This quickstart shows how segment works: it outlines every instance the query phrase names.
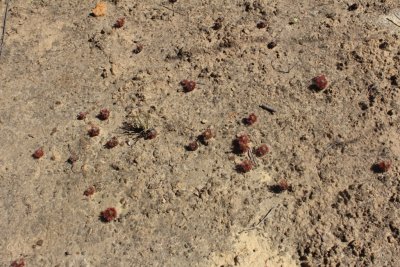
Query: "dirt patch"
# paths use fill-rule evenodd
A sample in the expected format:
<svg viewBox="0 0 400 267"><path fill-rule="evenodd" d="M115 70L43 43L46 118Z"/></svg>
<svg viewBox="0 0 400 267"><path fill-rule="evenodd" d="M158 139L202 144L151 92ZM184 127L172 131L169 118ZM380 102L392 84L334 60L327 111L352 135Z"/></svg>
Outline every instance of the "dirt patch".
<svg viewBox="0 0 400 267"><path fill-rule="evenodd" d="M104 1L107 7L101 17L91 14L98 1L15 0L10 2L3 50L0 59L0 125L2 141L0 157L0 210L4 215L0 225L1 265L8 266L12 261L22 259L30 266L336 266L394 266L399 252L399 157L400 153L399 128L400 5L395 0L354 2L340 1L186 1ZM250 138L243 151L234 150L234 139L245 134ZM115 208L118 218L109 222L99 215L108 208ZM328 86L313 86L312 78L325 74ZM390 162L390 168L378 173L371 167L383 161ZM270 152L259 158L252 150L266 144ZM182 87L182 80L195 81L189 90ZM270 190L281 182L288 183L284 190ZM45 154L38 158L31 157L39 147ZM199 136L209 129L213 133L209 139ZM4 14L6 1L0 0L0 14ZM108 118L98 115L104 109L110 110ZM196 141L198 146L190 151L186 146ZM245 123L253 112L257 118ZM244 162L252 168L237 168Z"/></svg>

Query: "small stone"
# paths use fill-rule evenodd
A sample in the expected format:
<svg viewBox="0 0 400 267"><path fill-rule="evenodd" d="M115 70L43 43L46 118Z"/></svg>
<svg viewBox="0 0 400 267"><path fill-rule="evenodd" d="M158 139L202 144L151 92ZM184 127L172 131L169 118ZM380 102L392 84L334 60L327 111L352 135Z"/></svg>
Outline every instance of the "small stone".
<svg viewBox="0 0 400 267"><path fill-rule="evenodd" d="M102 34L111 34L112 32L112 27L111 27L108 25L106 25L106 27L105 25L101 31Z"/></svg>
<svg viewBox="0 0 400 267"><path fill-rule="evenodd" d="M54 151L53 150L51 157L49 158L53 161L59 161L61 158L60 154L58 153L60 152Z"/></svg>
<svg viewBox="0 0 400 267"><path fill-rule="evenodd" d="M353 4L348 7L348 11L354 11L358 9L359 5L356 3Z"/></svg>
<svg viewBox="0 0 400 267"><path fill-rule="evenodd" d="M107 8L106 3L104 2L99 2L92 11L92 15L96 17L103 16L106 14Z"/></svg>
<svg viewBox="0 0 400 267"><path fill-rule="evenodd" d="M267 23L264 21L259 21L256 26L257 26L258 29L266 28L267 27Z"/></svg>
<svg viewBox="0 0 400 267"><path fill-rule="evenodd" d="M277 43L273 41L267 44L268 49L272 49L276 47L277 45Z"/></svg>
<svg viewBox="0 0 400 267"><path fill-rule="evenodd" d="M389 47L389 46L388 42L385 41L383 42L379 45L380 50L381 49L385 49Z"/></svg>

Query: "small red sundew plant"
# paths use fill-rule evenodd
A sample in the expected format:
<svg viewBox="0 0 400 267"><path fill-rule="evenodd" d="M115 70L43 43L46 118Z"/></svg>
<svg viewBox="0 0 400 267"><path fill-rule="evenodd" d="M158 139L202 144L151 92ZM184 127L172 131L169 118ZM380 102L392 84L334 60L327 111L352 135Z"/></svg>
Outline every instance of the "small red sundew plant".
<svg viewBox="0 0 400 267"><path fill-rule="evenodd" d="M192 141L194 142L190 142L186 147L187 150L189 151L193 151L197 150L199 146L197 141Z"/></svg>
<svg viewBox="0 0 400 267"><path fill-rule="evenodd" d="M248 117L243 120L246 125L250 125L249 126L254 124L257 120L257 116L253 113L251 113Z"/></svg>
<svg viewBox="0 0 400 267"><path fill-rule="evenodd" d="M11 267L25 267L25 261L22 257L21 259L16 260L11 263L10 266Z"/></svg>
<svg viewBox="0 0 400 267"><path fill-rule="evenodd" d="M210 140L215 137L215 133L209 128L205 130L198 138L199 141L204 145L208 145Z"/></svg>
<svg viewBox="0 0 400 267"><path fill-rule="evenodd" d="M189 80L185 79L186 80L182 80L180 83L182 87L185 92L190 92L194 90L196 86L196 82L194 81Z"/></svg>
<svg viewBox="0 0 400 267"><path fill-rule="evenodd" d="M32 155L33 158L38 159L44 156L44 151L42 147L41 147L37 149L36 149Z"/></svg>
<svg viewBox="0 0 400 267"><path fill-rule="evenodd" d="M257 147L254 151L254 152L257 157L261 157L265 155L269 152L269 147L265 144L260 145L258 148Z"/></svg>
<svg viewBox="0 0 400 267"><path fill-rule="evenodd" d="M115 147L119 144L119 142L117 138L118 137L112 137L105 145L105 146L107 149L111 149Z"/></svg>
<svg viewBox="0 0 400 267"><path fill-rule="evenodd" d="M317 88L315 89L321 90L325 89L327 87L328 83L326 76L322 74L322 75L317 76L312 79L312 81L313 85Z"/></svg>
<svg viewBox="0 0 400 267"><path fill-rule="evenodd" d="M210 128L207 129L203 132L201 136L202 136L204 140L209 140L214 137L214 134Z"/></svg>
<svg viewBox="0 0 400 267"><path fill-rule="evenodd" d="M291 186L288 183L286 179L281 179L277 184L273 185L272 185L268 187L271 192L276 193L281 193L288 190L291 190Z"/></svg>
<svg viewBox="0 0 400 267"><path fill-rule="evenodd" d="M100 131L99 127L93 125L88 131L88 134L90 137L94 137L99 135L100 133Z"/></svg>
<svg viewBox="0 0 400 267"><path fill-rule="evenodd" d="M244 134L239 136L238 136L236 140L239 142L245 143L249 143L250 141L250 139L248 135Z"/></svg>
<svg viewBox="0 0 400 267"><path fill-rule="evenodd" d="M144 135L144 139L146 140L150 140L156 138L157 134L157 131L154 129L150 129L146 131Z"/></svg>
<svg viewBox="0 0 400 267"><path fill-rule="evenodd" d="M236 168L238 172L243 173L249 172L253 167L253 163L249 160L244 160L244 161L237 165Z"/></svg>
<svg viewBox="0 0 400 267"><path fill-rule="evenodd" d="M243 135L238 136L233 142L233 147L234 153L241 154L245 153L250 150L250 146L249 144L250 140L248 135L243 134Z"/></svg>
<svg viewBox="0 0 400 267"><path fill-rule="evenodd" d="M84 195L88 197L93 195L96 191L95 187L94 186L90 186L84 191Z"/></svg>
<svg viewBox="0 0 400 267"><path fill-rule="evenodd" d="M101 109L98 115L97 116L98 119L102 120L106 120L108 119L110 115L110 111L107 109Z"/></svg>
<svg viewBox="0 0 400 267"><path fill-rule="evenodd" d="M117 212L115 208L114 207L110 207L100 213L100 217L103 222L110 222L114 220L117 216Z"/></svg>
<svg viewBox="0 0 400 267"><path fill-rule="evenodd" d="M372 171L373 171L377 173L381 173L388 172L390 170L392 163L390 160L384 160L379 162L378 162L372 165L374 166L371 167Z"/></svg>
<svg viewBox="0 0 400 267"><path fill-rule="evenodd" d="M124 26L125 22L125 18L124 17L117 19L117 20L114 25L114 28L122 28Z"/></svg>
<svg viewBox="0 0 400 267"><path fill-rule="evenodd" d="M86 118L87 114L87 112L79 112L77 115L77 120L84 120Z"/></svg>

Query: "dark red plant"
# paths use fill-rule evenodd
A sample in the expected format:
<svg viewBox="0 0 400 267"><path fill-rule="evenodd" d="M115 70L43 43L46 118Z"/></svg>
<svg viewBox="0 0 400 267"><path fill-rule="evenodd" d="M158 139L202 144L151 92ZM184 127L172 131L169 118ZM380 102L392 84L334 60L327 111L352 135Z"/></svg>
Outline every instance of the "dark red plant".
<svg viewBox="0 0 400 267"><path fill-rule="evenodd" d="M238 138L236 140L239 142L245 143L249 143L250 141L250 139L248 135L244 134L236 137Z"/></svg>
<svg viewBox="0 0 400 267"><path fill-rule="evenodd" d="M10 266L11 267L23 267L25 266L25 262L23 258L16 260L11 263Z"/></svg>
<svg viewBox="0 0 400 267"><path fill-rule="evenodd" d="M285 179L281 179L277 184L269 186L269 190L274 193L279 193L283 192L287 190L291 190L291 187Z"/></svg>
<svg viewBox="0 0 400 267"><path fill-rule="evenodd" d="M203 132L201 136L202 136L204 140L209 140L214 137L214 134L210 128L207 129Z"/></svg>
<svg viewBox="0 0 400 267"><path fill-rule="evenodd" d="M378 173L382 173L386 172L390 170L392 164L390 160L384 160L374 164L371 169L375 172Z"/></svg>
<svg viewBox="0 0 400 267"><path fill-rule="evenodd" d="M257 120L257 116L253 113L251 113L248 117L243 120L245 124L250 125L254 124Z"/></svg>
<svg viewBox="0 0 400 267"><path fill-rule="evenodd" d="M37 149L36 149L32 155L33 158L38 159L44 156L44 152L42 147L41 147Z"/></svg>
<svg viewBox="0 0 400 267"><path fill-rule="evenodd" d="M244 160L244 161L236 166L237 171L243 173L249 172L253 167L253 163L249 160Z"/></svg>
<svg viewBox="0 0 400 267"><path fill-rule="evenodd" d="M79 114L78 112L77 119L80 120L84 120L86 118L87 114L87 112L80 112Z"/></svg>
<svg viewBox="0 0 400 267"><path fill-rule="evenodd" d="M194 151L198 149L198 145L199 146L197 141L194 141L190 143L186 146L186 149L190 151Z"/></svg>
<svg viewBox="0 0 400 267"><path fill-rule="evenodd" d="M100 133L100 129L96 126L93 125L88 131L88 135L91 137L94 137L99 135Z"/></svg>
<svg viewBox="0 0 400 267"><path fill-rule="evenodd" d="M263 156L269 152L269 147L267 145L263 144L262 145L255 149L255 151L254 151L256 156L258 157L262 157Z"/></svg>
<svg viewBox="0 0 400 267"><path fill-rule="evenodd" d="M119 142L117 138L118 137L112 137L105 145L106 148L111 149L115 147L119 144Z"/></svg>
<svg viewBox="0 0 400 267"><path fill-rule="evenodd" d="M157 135L157 131L154 129L150 129L146 131L144 135L144 139L149 140L156 138Z"/></svg>
<svg viewBox="0 0 400 267"><path fill-rule="evenodd" d="M204 145L208 145L210 140L211 139L215 137L215 133L209 128L205 130L202 134L198 136L198 141L199 141Z"/></svg>
<svg viewBox="0 0 400 267"><path fill-rule="evenodd" d="M196 86L196 82L194 81L188 80L184 79L186 80L182 80L180 83L182 87L185 92L190 92L194 90Z"/></svg>
<svg viewBox="0 0 400 267"><path fill-rule="evenodd" d="M327 79L325 75L320 75L318 76L313 78L312 80L313 84L318 90L322 90L326 88L328 84L328 83Z"/></svg>
<svg viewBox="0 0 400 267"><path fill-rule="evenodd" d="M92 195L96 192L96 190L94 186L90 186L84 191L84 195L88 197Z"/></svg>
<svg viewBox="0 0 400 267"><path fill-rule="evenodd" d="M101 109L98 115L97 116L98 119L102 120L106 120L108 119L110 115L110 111L107 109Z"/></svg>
<svg viewBox="0 0 400 267"><path fill-rule="evenodd" d="M117 212L115 208L111 207L110 207L100 213L100 217L103 222L110 222L114 220L117 216Z"/></svg>
<svg viewBox="0 0 400 267"><path fill-rule="evenodd" d="M245 153L246 152L250 149L250 145L249 144L250 140L248 136L244 134L239 136L233 141L233 147L234 153L241 154Z"/></svg>
<svg viewBox="0 0 400 267"><path fill-rule="evenodd" d="M114 25L114 28L120 28L124 26L125 22L125 18L124 17L117 19L117 20Z"/></svg>

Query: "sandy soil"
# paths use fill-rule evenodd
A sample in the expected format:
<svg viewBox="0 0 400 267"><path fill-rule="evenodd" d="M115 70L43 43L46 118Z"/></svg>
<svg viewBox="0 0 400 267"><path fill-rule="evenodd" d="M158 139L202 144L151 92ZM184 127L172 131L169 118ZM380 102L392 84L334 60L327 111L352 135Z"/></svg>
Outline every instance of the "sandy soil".
<svg viewBox="0 0 400 267"><path fill-rule="evenodd" d="M120 0L108 1L105 16L95 17L90 14L97 2L76 0L10 0L3 53L0 58L0 210L4 217L0 222L0 266L8 266L20 258L29 266L362 266L394 266L400 252L400 170L399 166L400 62L400 4L398 0L365 0L361 1L325 0L294 1L288 0L225 0L152 1ZM248 134L253 148L266 143L271 150L247 173L239 173L235 166L248 158L248 154L233 153L232 142L238 134ZM184 147L210 127L216 136L195 151L189 151ZM326 89L317 90L311 86L311 78L324 73L330 83ZM109 223L101 220L100 213L108 207L115 207L119 216ZM379 174L370 167L381 160L391 161L391 169ZM194 91L184 93L180 82L185 79L197 81ZM241 121L252 112L259 118L251 127ZM143 132L153 127L158 133L155 139L144 139ZM110 109L110 118L102 121L96 117L102 108ZM290 186L281 192L272 187L284 179ZM87 130L94 125L100 128L99 136L90 137ZM32 158L32 153L41 146L45 154L39 159ZM111 149L104 146L114 136L120 144ZM262 103L277 109L275 113L259 108ZM122 28L113 27L118 18L126 18ZM83 194L92 185L97 191L89 197ZM139 135L130 127L136 124L144 129ZM6 0L0 0L0 12L4 15ZM85 119L77 120L78 112L88 112Z"/></svg>

